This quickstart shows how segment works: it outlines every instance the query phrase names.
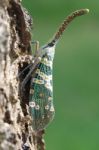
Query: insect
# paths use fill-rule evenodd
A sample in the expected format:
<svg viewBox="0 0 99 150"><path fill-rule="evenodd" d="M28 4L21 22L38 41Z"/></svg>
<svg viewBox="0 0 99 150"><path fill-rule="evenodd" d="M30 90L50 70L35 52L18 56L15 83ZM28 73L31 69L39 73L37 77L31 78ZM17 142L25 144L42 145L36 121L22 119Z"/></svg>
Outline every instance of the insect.
<svg viewBox="0 0 99 150"><path fill-rule="evenodd" d="M65 30L68 25L75 17L83 15L88 13L90 11L87 9L82 9L74 12L67 17L59 28L58 30L50 42L42 47L37 49L36 54L33 65L31 65L30 71L25 78L22 83L22 88L24 88L24 86L30 77L31 77L30 93L29 100L29 108L32 119L33 120L32 123L33 130L36 132L41 130L47 127L48 124L53 120L55 113L53 102L53 63L55 51L56 44L57 44L61 36ZM35 68L35 73L34 71Z"/></svg>

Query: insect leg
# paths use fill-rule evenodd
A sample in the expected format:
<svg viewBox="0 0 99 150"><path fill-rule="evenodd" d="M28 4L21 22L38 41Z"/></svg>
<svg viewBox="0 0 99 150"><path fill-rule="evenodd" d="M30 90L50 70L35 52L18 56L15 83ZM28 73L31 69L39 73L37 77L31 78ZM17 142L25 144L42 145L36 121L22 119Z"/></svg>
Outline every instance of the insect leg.
<svg viewBox="0 0 99 150"><path fill-rule="evenodd" d="M33 65L32 63L30 64L26 67L18 74L17 78L18 78L29 68Z"/></svg>
<svg viewBox="0 0 99 150"><path fill-rule="evenodd" d="M39 41L32 41L31 43L36 45L35 50L35 55L36 57L37 52L39 49Z"/></svg>
<svg viewBox="0 0 99 150"><path fill-rule="evenodd" d="M40 60L41 59L37 58L36 59L34 62L33 67L32 65L31 69L24 79L21 84L21 90L23 90L26 84L30 78L33 73L33 72L37 66L39 64Z"/></svg>
<svg viewBox="0 0 99 150"><path fill-rule="evenodd" d="M31 68L29 72L24 79L21 84L21 90L25 89L24 88L24 87L28 81L31 77L31 76L33 73L33 72L38 64L39 64L41 57L39 57L38 53L39 55L39 49L40 51L39 46L39 42L37 41L33 41L32 44L36 44L36 50L34 58L34 63L30 65ZM26 69L28 68L27 66ZM24 73L24 70L23 71Z"/></svg>

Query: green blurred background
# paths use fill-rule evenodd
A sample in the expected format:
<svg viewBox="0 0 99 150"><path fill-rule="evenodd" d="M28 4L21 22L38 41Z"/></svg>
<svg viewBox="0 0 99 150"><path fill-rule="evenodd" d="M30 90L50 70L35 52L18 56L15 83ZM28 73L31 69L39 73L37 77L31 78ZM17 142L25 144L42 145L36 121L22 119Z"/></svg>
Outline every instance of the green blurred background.
<svg viewBox="0 0 99 150"><path fill-rule="evenodd" d="M92 0L47 0L23 0L22 4L26 7L33 18L34 24L33 34L32 39L35 40L39 40L41 45L45 44L52 36L60 24L68 14L77 9L84 8L90 8L90 13L84 16L75 19L69 26L67 30L62 37L58 45L57 44L56 54L54 62L54 102L56 113L54 121L50 124L46 131L45 137L47 150L99 150L99 39L98 41L99 35L99 1L97 0L92 1Z"/></svg>

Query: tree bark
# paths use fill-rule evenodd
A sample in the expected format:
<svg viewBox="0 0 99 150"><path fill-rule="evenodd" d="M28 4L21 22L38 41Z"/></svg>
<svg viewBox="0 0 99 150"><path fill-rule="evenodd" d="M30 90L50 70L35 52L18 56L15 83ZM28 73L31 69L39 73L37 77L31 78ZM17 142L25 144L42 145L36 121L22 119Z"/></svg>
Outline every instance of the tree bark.
<svg viewBox="0 0 99 150"><path fill-rule="evenodd" d="M21 94L19 89L21 81L25 78L23 74L19 81L17 78L18 73L22 71L31 61L31 45L30 47L31 36L30 31L32 22L31 18L28 14L28 13L21 5L20 0L0 0L0 150L39 150L37 149L42 150L44 149L44 144L42 141L42 137L43 131L36 136L33 133L31 125L31 120L29 116L28 106L29 88L30 81L28 82L24 91L25 92ZM26 74L28 71L27 69Z"/></svg>

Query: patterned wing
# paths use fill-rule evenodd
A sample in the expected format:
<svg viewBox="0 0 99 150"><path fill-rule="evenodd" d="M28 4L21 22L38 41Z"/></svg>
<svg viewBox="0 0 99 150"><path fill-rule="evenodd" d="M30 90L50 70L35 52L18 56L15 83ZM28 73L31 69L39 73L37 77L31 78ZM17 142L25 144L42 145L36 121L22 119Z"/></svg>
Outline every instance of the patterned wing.
<svg viewBox="0 0 99 150"><path fill-rule="evenodd" d="M34 130L40 130L46 127L53 118L54 116L53 97L53 91L52 70L52 65L53 65L51 60L46 57L43 57L35 73L35 75L32 79L31 81L30 96L29 104L30 110L31 115L33 120L33 124L32 125Z"/></svg>

